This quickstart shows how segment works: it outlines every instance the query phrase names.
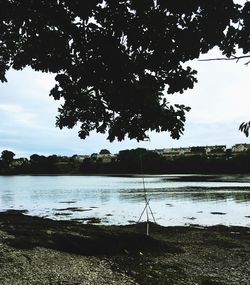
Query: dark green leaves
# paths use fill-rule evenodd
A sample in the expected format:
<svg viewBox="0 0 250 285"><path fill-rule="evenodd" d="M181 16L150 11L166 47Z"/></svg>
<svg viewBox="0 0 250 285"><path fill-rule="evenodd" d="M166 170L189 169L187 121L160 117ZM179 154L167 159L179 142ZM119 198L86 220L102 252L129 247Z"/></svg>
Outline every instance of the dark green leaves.
<svg viewBox="0 0 250 285"><path fill-rule="evenodd" d="M196 71L183 64L188 61L199 57L201 53L205 53L217 45L227 57L234 53L237 44L245 53L249 52L249 1L242 9L231 0L177 0L159 1L147 0L108 0L104 1L94 0L59 0L43 1L0 0L1 9L0 16L0 80L5 81L5 72L11 67L18 70L30 65L35 70L55 73L57 83L50 93L55 99L63 102L57 117L57 126L72 128L78 124L80 127L79 136L84 139L93 130L103 133L108 131L108 138L111 142L115 139L122 140L127 136L131 139L145 140L147 131L169 131L173 138L178 138L184 132L185 113L190 109L183 106L171 106L166 102L165 93L182 93L196 84Z"/></svg>
<svg viewBox="0 0 250 285"><path fill-rule="evenodd" d="M243 132L246 136L247 138L249 136L250 122L244 122L240 125L239 130Z"/></svg>

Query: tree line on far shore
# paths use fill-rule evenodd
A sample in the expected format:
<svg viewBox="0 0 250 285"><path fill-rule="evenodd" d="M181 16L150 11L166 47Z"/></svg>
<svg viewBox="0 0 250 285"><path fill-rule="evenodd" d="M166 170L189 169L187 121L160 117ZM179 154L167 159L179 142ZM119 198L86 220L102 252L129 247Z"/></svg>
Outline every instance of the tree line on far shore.
<svg viewBox="0 0 250 285"><path fill-rule="evenodd" d="M173 159L168 159L154 152L141 148L136 149L120 151L117 156L110 160L109 162L99 159L94 155L88 157L83 160L79 160L77 154L70 157L53 155L47 156L35 154L31 155L29 159L24 158L18 159L14 159L15 155L13 152L6 150L2 152L0 162L0 175L32 174L36 175L43 174L98 174L160 174L183 173L212 173L216 174L233 173L250 173L250 153L245 153L235 156L229 156L213 158L199 155L190 157L180 157Z"/></svg>

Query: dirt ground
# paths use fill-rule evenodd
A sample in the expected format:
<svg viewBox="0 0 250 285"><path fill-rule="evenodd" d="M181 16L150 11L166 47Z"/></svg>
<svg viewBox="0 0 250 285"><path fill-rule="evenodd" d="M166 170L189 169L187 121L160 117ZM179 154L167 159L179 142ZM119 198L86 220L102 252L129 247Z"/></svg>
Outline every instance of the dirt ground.
<svg viewBox="0 0 250 285"><path fill-rule="evenodd" d="M194 226L190 227L164 227L154 224L150 224L151 233L149 237L144 234L146 225L142 224L123 226L84 225L77 222L56 221L25 215L19 212L9 211L0 214L0 285L54 284L60 285L105 284L128 285L132 284L153 285L176 285L180 284L205 285L219 285L232 284L250 285L250 228L217 226L209 227Z"/></svg>

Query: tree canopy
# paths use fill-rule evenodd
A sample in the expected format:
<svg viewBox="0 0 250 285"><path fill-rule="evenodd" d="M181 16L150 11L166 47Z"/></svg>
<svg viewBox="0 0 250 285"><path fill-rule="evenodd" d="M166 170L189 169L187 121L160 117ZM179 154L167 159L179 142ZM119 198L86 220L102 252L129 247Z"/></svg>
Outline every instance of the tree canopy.
<svg viewBox="0 0 250 285"><path fill-rule="evenodd" d="M184 132L185 113L190 109L182 105L170 105L164 96L165 90L168 94L181 93L193 87L197 80L196 71L184 63L197 58L217 45L226 57L234 57L237 48L241 48L244 55L250 52L250 2L248 1L242 6L235 4L233 0L116 0L0 0L0 78L2 82L6 81L6 71L10 68L20 70L28 66L38 71L55 73L57 83L50 93L56 100L62 99L56 124L61 128L65 127L72 128L80 123L79 137L84 138L93 130L102 133L108 131L108 138L111 142L115 139L122 140L126 135L131 139L144 140L147 136L146 131L169 131L173 138L178 138Z"/></svg>
<svg viewBox="0 0 250 285"><path fill-rule="evenodd" d="M15 153L11 151L5 150L3 150L1 154L1 158L3 162L9 165L13 160L15 155Z"/></svg>

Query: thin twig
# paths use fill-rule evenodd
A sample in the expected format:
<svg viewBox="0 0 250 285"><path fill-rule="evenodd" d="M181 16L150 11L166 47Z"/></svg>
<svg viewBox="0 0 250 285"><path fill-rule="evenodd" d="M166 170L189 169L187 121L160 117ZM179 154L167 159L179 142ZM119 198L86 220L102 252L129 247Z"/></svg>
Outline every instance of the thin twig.
<svg viewBox="0 0 250 285"><path fill-rule="evenodd" d="M250 61L249 61L245 63L246 67L250 62Z"/></svg>
<svg viewBox="0 0 250 285"><path fill-rule="evenodd" d="M227 60L236 60L237 63L240 59L249 58L250 58L250 55L245 55L247 56L233 56L228 58L224 57L226 58L218 58L204 59L200 59L197 61L212 61ZM249 64L249 62L246 63Z"/></svg>

